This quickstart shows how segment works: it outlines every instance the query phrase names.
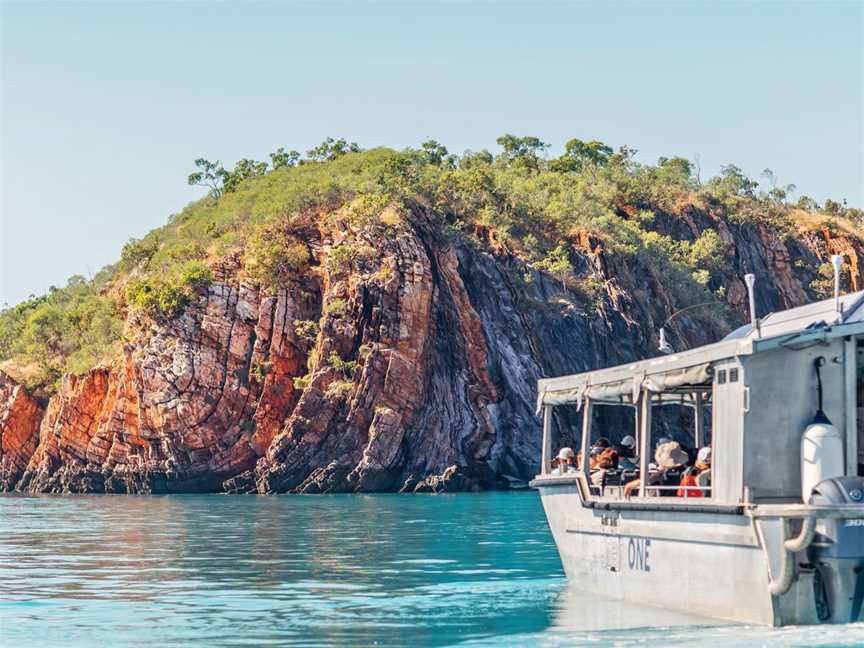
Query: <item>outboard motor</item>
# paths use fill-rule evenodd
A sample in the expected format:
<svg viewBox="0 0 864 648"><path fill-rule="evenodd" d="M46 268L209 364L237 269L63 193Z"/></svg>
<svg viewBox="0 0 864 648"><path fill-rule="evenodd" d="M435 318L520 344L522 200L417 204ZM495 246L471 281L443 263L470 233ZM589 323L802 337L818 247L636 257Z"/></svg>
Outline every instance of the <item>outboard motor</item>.
<svg viewBox="0 0 864 648"><path fill-rule="evenodd" d="M862 605L864 601L864 518L854 519L824 519L817 524L816 533L813 541L807 550L809 561L815 566L814 583L814 594L817 613L820 620L842 623L864 620ZM815 486L809 499L809 504L828 505L864 505L864 477L849 476L826 479Z"/></svg>

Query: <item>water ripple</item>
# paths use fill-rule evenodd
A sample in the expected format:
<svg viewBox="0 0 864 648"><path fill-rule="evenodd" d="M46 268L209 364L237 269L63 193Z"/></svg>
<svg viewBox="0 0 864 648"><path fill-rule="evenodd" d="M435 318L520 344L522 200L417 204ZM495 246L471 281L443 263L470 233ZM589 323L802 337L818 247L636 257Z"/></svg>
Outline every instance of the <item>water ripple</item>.
<svg viewBox="0 0 864 648"><path fill-rule="evenodd" d="M553 645L634 645L684 643L724 646L759 643L851 645L864 634L862 627L772 630L706 622L651 611L639 617L652 621L636 628L610 628L611 618L638 618L618 609L615 615L567 587L536 493L456 495L452 496L377 496L253 497L185 496L0 497L0 646L230 646L267 645L326 646Z"/></svg>

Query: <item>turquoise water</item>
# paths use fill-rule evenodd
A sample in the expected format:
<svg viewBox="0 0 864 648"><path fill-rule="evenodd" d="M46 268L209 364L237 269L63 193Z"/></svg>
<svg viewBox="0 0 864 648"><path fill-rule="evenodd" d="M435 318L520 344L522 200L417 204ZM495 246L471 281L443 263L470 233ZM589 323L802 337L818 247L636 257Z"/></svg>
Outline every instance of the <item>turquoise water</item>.
<svg viewBox="0 0 864 648"><path fill-rule="evenodd" d="M592 599L568 588L535 492L440 496L372 495L267 497L175 496L0 497L0 646L282 645L327 646L548 645L666 645L698 642L702 645L857 645L864 642L864 626L772 629L745 627Z"/></svg>

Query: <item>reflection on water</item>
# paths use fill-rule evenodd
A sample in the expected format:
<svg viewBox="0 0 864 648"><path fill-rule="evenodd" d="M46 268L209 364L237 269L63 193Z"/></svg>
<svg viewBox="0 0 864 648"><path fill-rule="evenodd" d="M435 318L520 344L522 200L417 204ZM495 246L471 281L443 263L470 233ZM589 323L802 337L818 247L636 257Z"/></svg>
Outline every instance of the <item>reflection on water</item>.
<svg viewBox="0 0 864 648"><path fill-rule="evenodd" d="M850 645L864 633L861 627L832 629L829 636L809 629L775 630L739 626L592 599L567 587L536 493L490 494L447 496L362 496L258 497L186 496L0 497L0 646L187 645L193 642L211 645L445 645L465 642L489 645L658 644L710 639L716 645L781 641L814 644L830 636L830 643Z"/></svg>
<svg viewBox="0 0 864 648"><path fill-rule="evenodd" d="M463 642L463 646L505 647L514 646L566 647L575 646L613 646L623 648L653 646L698 646L702 648L738 648L742 646L783 647L811 647L864 646L864 624L773 628L764 626L750 626L647 606L643 606L594 597L579 591L571 585L562 588L554 604L553 621L548 628L536 633L517 633L499 637L484 637Z"/></svg>
<svg viewBox="0 0 864 648"><path fill-rule="evenodd" d="M492 634L538 632L549 625L554 600L564 580L535 493L515 495L417 496L225 497L216 496L0 498L0 636L4 645L57 643L87 645L140 644L142 638L164 644L206 641L217 644L300 642L309 645L405 644L406 638L417 644L445 644Z"/></svg>
<svg viewBox="0 0 864 648"><path fill-rule="evenodd" d="M696 626L705 627L722 625L722 621L676 611L617 601L615 602L580 591L571 585L562 589L556 600L551 630L559 634L568 634L578 632L585 632L658 628L669 628L675 626Z"/></svg>

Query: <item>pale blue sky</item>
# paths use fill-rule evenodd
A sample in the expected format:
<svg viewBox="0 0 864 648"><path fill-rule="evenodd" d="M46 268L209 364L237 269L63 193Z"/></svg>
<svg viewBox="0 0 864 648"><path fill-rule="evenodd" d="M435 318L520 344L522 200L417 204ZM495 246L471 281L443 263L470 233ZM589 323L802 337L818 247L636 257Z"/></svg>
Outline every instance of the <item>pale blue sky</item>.
<svg viewBox="0 0 864 648"><path fill-rule="evenodd" d="M639 149L642 162L664 155L700 156L704 176L733 161L753 176L770 166L783 184L791 182L820 201L829 196L861 207L864 165L864 2L849 2L492 3L365 2L277 3L0 3L2 74L0 102L0 302L14 303L78 273L85 275L117 259L122 243L157 226L203 192L185 185L194 159L203 156L231 163L243 156L262 158L279 146L306 150L328 136L352 138L365 147L415 145L431 135L455 151L488 147L504 132L536 135L553 144L554 154L569 137L594 138Z"/></svg>

